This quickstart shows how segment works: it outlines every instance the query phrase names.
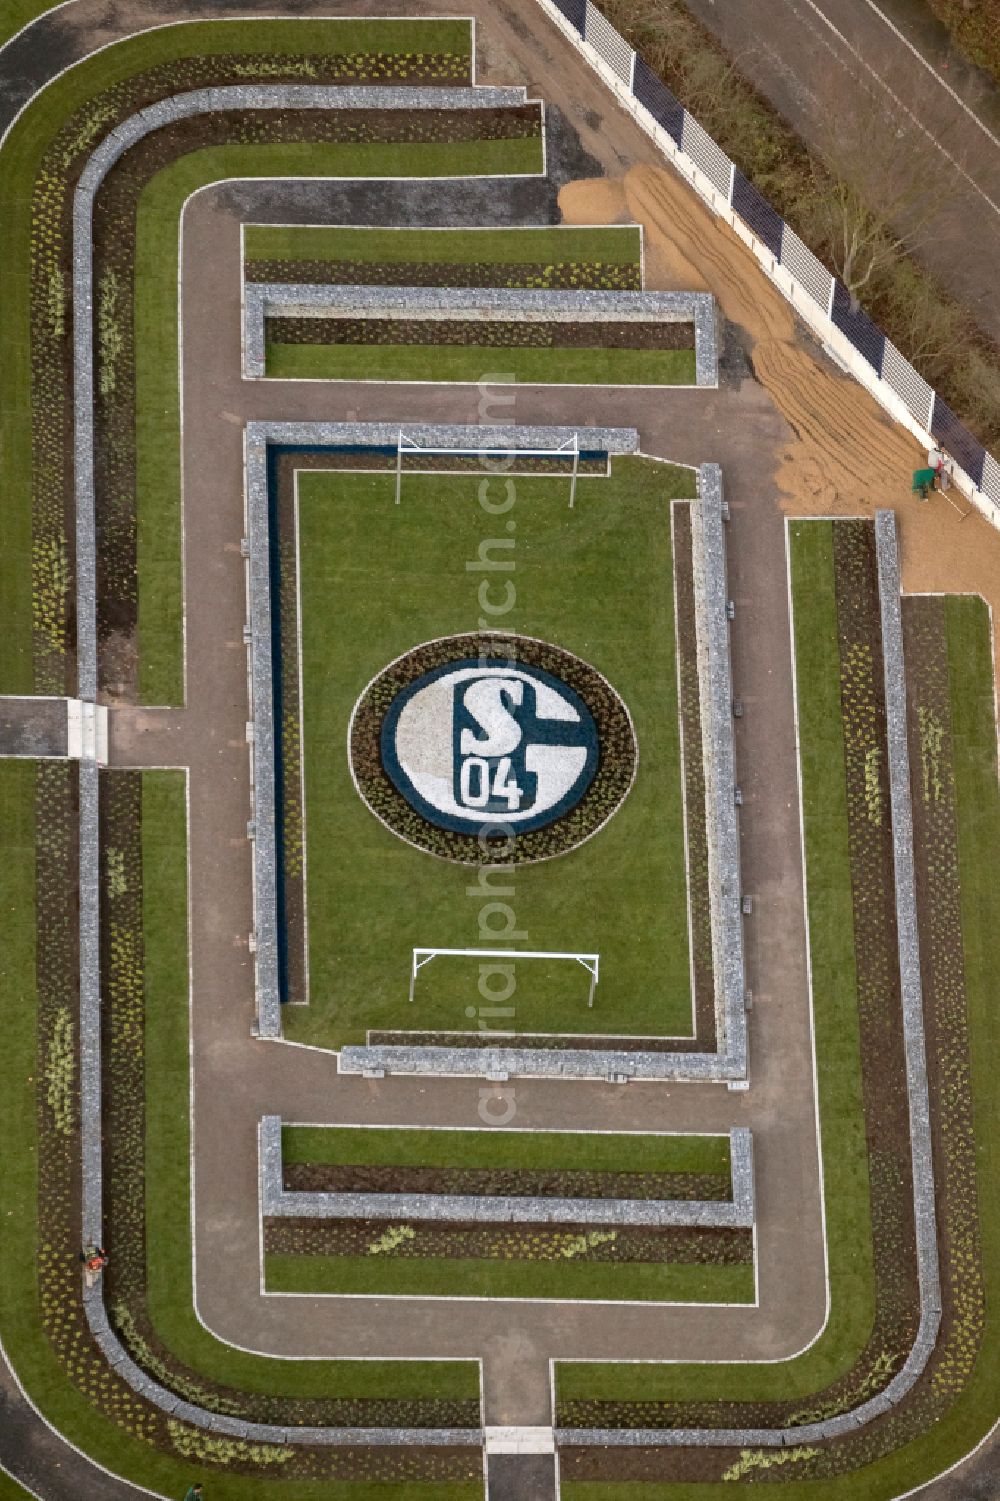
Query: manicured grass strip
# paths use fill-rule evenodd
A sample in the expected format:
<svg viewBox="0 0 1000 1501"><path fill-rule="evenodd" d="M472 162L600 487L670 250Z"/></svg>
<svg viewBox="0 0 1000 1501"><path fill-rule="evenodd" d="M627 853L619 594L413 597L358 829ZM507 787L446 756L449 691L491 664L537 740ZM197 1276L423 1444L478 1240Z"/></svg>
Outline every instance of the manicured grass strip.
<svg viewBox="0 0 1000 1501"><path fill-rule="evenodd" d="M357 796L343 749L353 705L371 677L416 642L466 631L478 620L477 575L466 570L484 540L505 533L476 501L484 482L474 475L404 476L401 506L395 507L392 476L313 472L299 476L304 728L311 1002L284 1009L288 1037L328 1047L364 1039L367 1028L469 1029L469 1000L478 994L478 960L442 956L420 972L412 1006L407 999L412 946L428 943L459 948L477 944L481 908L466 868L411 849L378 822ZM567 478L516 478L511 516L516 525L516 602L503 625L578 653L608 678L630 709L641 754L636 783L600 835L563 858L518 868L511 900L518 924L537 949L600 951L601 977L593 1008L588 1010L586 975L572 960L518 963L508 1028L548 1033L615 1033L667 1036L689 1033L691 1017L668 500L691 493L696 477L688 470L617 458L609 478L580 479L574 511L569 511ZM488 498L504 500L506 482L489 480Z"/></svg>
<svg viewBox="0 0 1000 1501"><path fill-rule="evenodd" d="M6 1471L0 1471L0 1501L28 1501L33 1494L22 1487L13 1476L9 1475Z"/></svg>
<svg viewBox="0 0 1000 1501"><path fill-rule="evenodd" d="M268 1292L323 1293L465 1297L576 1299L741 1303L754 1301L754 1269L752 1265L725 1266L586 1263L567 1258L557 1263L539 1261L501 1262L482 1259L434 1258L343 1257L269 1254L265 1260L265 1283Z"/></svg>
<svg viewBox="0 0 1000 1501"><path fill-rule="evenodd" d="M135 286L138 613L140 698L144 703L173 704L183 702L181 525L179 480L180 454L177 324L177 268L181 210L189 195L212 181L238 176L436 177L533 172L541 170L540 139L444 143L335 145L307 143L209 148L193 152L159 173L142 192L138 211Z"/></svg>
<svg viewBox="0 0 1000 1501"><path fill-rule="evenodd" d="M99 92L149 67L187 57L239 53L263 55L361 51L381 47L387 50L439 50L467 54L472 50L469 21L255 20L237 19L159 27L96 53L70 69L33 99L9 132L0 155L0 201L4 208L4 255L0 263L0 406L4 414L4 442L0 457L4 502L0 509L0 618L5 623L0 639L0 693L32 692L31 527L30 241L32 188L44 153L68 116ZM538 143L493 143L497 145L534 145L537 166L510 170L541 170ZM171 240L171 270L176 282L176 232ZM176 489L178 471L176 453L170 458L172 480ZM155 410L158 423L177 407ZM176 383L176 358L170 370Z"/></svg>
<svg viewBox="0 0 1000 1501"><path fill-rule="evenodd" d="M185 784L180 773L148 772L143 779L144 930L147 1008L146 1032L147 1094L146 1166L149 1310L153 1322L166 1344L196 1371L243 1390L301 1396L420 1396L477 1397L479 1388L478 1368L474 1362L310 1361L271 1360L236 1350L211 1336L194 1315L190 1227L186 1207L189 1201L188 971L186 946L178 937L187 931Z"/></svg>
<svg viewBox="0 0 1000 1501"><path fill-rule="evenodd" d="M282 1133L283 1160L287 1163L418 1166L540 1170L553 1169L617 1172L681 1172L730 1174L729 1137L723 1136L646 1135L486 1130L422 1130L285 1126Z"/></svg>
<svg viewBox="0 0 1000 1501"><path fill-rule="evenodd" d="M20 30L37 17L57 7L59 0L5 0L0 15L0 47Z"/></svg>
<svg viewBox="0 0 1000 1501"><path fill-rule="evenodd" d="M403 381L480 381L485 370L502 372L525 384L642 385L663 386L696 384L695 350L671 350L572 348L527 349L514 347L418 345L337 345L268 343L266 357L266 376L273 378Z"/></svg>
<svg viewBox="0 0 1000 1501"><path fill-rule="evenodd" d="M574 226L436 229L248 225L245 230L245 260L329 260L469 264L495 262L502 264L588 262L639 264L641 257L641 226L587 227Z"/></svg>
<svg viewBox="0 0 1000 1501"><path fill-rule="evenodd" d="M560 1364L557 1368L558 1396L625 1400L776 1399L809 1396L851 1369L869 1336L874 1314L869 1188L862 1107L856 982L834 582L832 524L823 520L790 523L796 667L807 862L807 887L826 1206L831 1305L828 1325L814 1344L796 1359L775 1364L697 1365L613 1365ZM582 1499L587 1488L571 1487Z"/></svg>

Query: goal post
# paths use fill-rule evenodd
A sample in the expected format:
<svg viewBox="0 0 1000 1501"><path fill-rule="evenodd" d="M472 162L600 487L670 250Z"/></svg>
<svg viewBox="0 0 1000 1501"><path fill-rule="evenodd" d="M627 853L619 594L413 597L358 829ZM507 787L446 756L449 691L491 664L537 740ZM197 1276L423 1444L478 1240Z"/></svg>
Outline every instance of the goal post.
<svg viewBox="0 0 1000 1501"><path fill-rule="evenodd" d="M483 948L413 947L412 953L409 989L409 1000L413 1003L416 978L420 970L434 959L440 957L500 958L514 960L529 959L546 959L575 961L584 967L590 976L588 1008L593 1006L595 990L599 980L599 953L592 953L573 951L536 951Z"/></svg>
<svg viewBox="0 0 1000 1501"><path fill-rule="evenodd" d="M401 504L402 481L404 473L403 456L431 457L435 456L501 458L513 456L571 460L569 508L574 508L579 474L580 454L579 432L575 430L572 436L556 446L548 448L494 447L458 447L421 445L400 429L397 441L395 475L395 505Z"/></svg>

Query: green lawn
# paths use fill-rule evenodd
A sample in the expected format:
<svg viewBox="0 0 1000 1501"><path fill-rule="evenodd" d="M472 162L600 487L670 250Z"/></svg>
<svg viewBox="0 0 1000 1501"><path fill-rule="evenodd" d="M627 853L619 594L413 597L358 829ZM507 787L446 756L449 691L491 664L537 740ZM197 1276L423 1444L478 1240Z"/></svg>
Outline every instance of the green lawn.
<svg viewBox="0 0 1000 1501"><path fill-rule="evenodd" d="M300 476L304 725L311 1005L284 1009L287 1037L328 1047L363 1040L366 1028L469 1029L467 1005L478 997L476 959L439 958L420 972L412 1005L406 1003L412 946L475 947L482 945L472 870L413 849L382 826L356 794L345 749L348 720L360 691L388 662L422 641L478 628L477 577L465 568L497 525L476 506L477 477L406 476L398 508L391 476L311 473ZM592 1011L587 1009L588 976L571 961L536 960L517 965L513 1026L519 1031L690 1035L691 1007L676 687L669 498L693 491L693 473L638 460L617 459L611 478L581 478L574 511L569 511L567 479L518 479L516 487L516 605L502 624L577 653L606 676L630 708L640 752L637 780L619 810L596 837L561 858L519 868L513 881L520 947L601 952L601 976Z"/></svg>
<svg viewBox="0 0 1000 1501"><path fill-rule="evenodd" d="M515 1130L390 1129L284 1126L282 1133L282 1155L285 1163L463 1167L468 1168L650 1173L710 1173L730 1177L729 1136L630 1133L566 1132Z"/></svg>
<svg viewBox="0 0 1000 1501"><path fill-rule="evenodd" d="M536 1260L512 1261L451 1258L348 1257L268 1254L265 1259L265 1281L268 1292L365 1294L530 1299L723 1303L754 1302L754 1266L602 1263L566 1259L555 1262Z"/></svg>
<svg viewBox="0 0 1000 1501"><path fill-rule="evenodd" d="M378 26L377 46L429 52L431 44L453 53L469 53L472 44L469 21L218 21L162 27L100 51L72 68L39 94L14 124L0 154L0 192L6 253L0 261L0 401L6 438L0 453L0 476L6 501L0 508L0 618L6 626L0 639L0 693L32 693L32 382L30 378L30 238L32 234L32 190L43 156L66 119L95 95L147 68L184 57L230 53L285 54L365 50ZM169 639L157 656L159 664L143 688L156 701L179 701L179 548L170 539L156 556L162 576L151 592L170 617L163 628ZM139 399L153 425L176 426L176 352L164 387L160 384ZM165 512L159 519L169 537L177 537L177 447L165 440L162 449L169 471L164 477ZM164 245L176 300L177 224ZM10 25L23 24L38 7L16 2ZM318 171L300 157L288 170L294 175ZM152 557L148 517L142 564ZM538 142L535 146L536 167L509 167L505 170L542 170ZM176 343L176 301L169 334ZM259 147L252 161L263 162L266 147ZM436 157L434 171L450 172ZM152 609L147 609L147 629L152 629ZM245 157L235 171L249 170ZM494 143L522 150L519 143Z"/></svg>
<svg viewBox="0 0 1000 1501"><path fill-rule="evenodd" d="M576 347L534 348L479 346L411 345L285 344L268 341L266 355L267 378L390 381L447 381L478 383L489 372L503 371L506 378L529 384L692 386L696 383L695 350L678 349L661 350Z"/></svg>
<svg viewBox="0 0 1000 1501"><path fill-rule="evenodd" d="M868 1174L861 1098L860 1059L836 623L831 522L810 522L790 523L797 685L806 838L810 944L820 1102L831 1303L829 1322L820 1337L800 1357L780 1363L637 1365L562 1364L557 1368L559 1398L582 1397L628 1400L773 1399L807 1397L850 1370L864 1346L873 1325L874 1301Z"/></svg>
<svg viewBox="0 0 1000 1501"><path fill-rule="evenodd" d="M350 260L376 263L401 262L469 264L491 262L503 264L553 264L584 261L617 264L640 264L642 226L583 227L569 226L440 229L416 228L246 225L244 247L245 260Z"/></svg>
<svg viewBox="0 0 1000 1501"><path fill-rule="evenodd" d="M26 1490L10 1475L5 1471L0 1471L0 1501L27 1501L34 1493Z"/></svg>

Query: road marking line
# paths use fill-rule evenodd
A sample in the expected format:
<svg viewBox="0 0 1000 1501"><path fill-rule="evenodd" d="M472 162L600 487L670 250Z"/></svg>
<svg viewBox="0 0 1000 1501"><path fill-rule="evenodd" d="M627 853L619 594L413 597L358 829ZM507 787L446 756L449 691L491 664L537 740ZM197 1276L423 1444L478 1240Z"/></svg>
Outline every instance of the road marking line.
<svg viewBox="0 0 1000 1501"><path fill-rule="evenodd" d="M991 198L948 150L917 117L838 29L813 0L804 0L805 4L810 8L823 24L879 85L896 105L942 154L954 169L988 205L995 214L1000 218L1000 205Z"/></svg>
<svg viewBox="0 0 1000 1501"><path fill-rule="evenodd" d="M864 0L870 9L875 13L921 64L930 73L974 123L978 126L994 145L1000 148L1000 140L940 74L919 50L878 6L871 0Z"/></svg>

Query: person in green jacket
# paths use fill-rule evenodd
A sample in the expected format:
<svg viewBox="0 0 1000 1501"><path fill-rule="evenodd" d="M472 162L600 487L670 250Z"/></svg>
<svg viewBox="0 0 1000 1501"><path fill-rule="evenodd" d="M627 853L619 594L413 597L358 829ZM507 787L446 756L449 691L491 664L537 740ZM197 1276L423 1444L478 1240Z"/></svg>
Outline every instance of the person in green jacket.
<svg viewBox="0 0 1000 1501"><path fill-rule="evenodd" d="M202 1501L203 1495L203 1489L202 1484L198 1483L191 1486L186 1493L183 1501Z"/></svg>

